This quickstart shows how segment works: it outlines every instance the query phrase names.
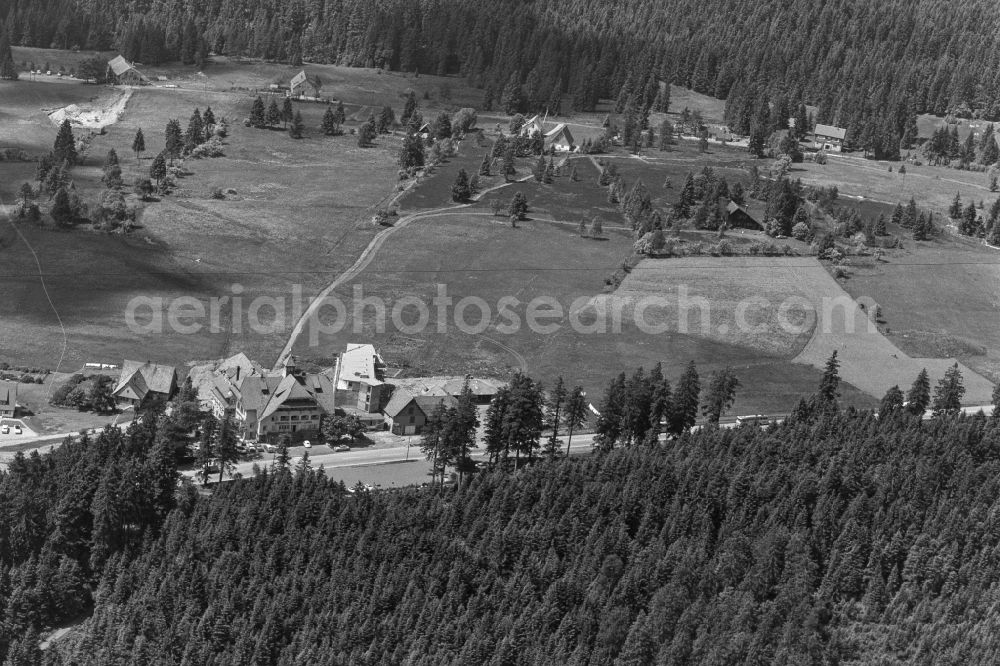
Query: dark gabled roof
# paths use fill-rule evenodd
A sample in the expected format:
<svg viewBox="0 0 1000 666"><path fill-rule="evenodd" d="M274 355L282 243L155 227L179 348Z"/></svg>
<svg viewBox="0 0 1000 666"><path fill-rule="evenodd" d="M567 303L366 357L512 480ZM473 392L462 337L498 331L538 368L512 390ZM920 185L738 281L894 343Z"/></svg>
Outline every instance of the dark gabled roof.
<svg viewBox="0 0 1000 666"><path fill-rule="evenodd" d="M15 382L0 381L0 405L14 407L16 404L18 386Z"/></svg>
<svg viewBox="0 0 1000 666"><path fill-rule="evenodd" d="M828 125L816 124L814 132L815 135L838 139L842 140L845 139L847 129Z"/></svg>
<svg viewBox="0 0 1000 666"><path fill-rule="evenodd" d="M442 402L446 408L454 407L458 402L453 396L418 396L414 398L417 405L428 419Z"/></svg>
<svg viewBox="0 0 1000 666"><path fill-rule="evenodd" d="M113 393L117 395L131 387L135 399L143 400L148 392L153 392L170 395L176 382L176 369L172 366L160 365L149 362L142 363L137 361L125 360L123 364L119 381Z"/></svg>
<svg viewBox="0 0 1000 666"><path fill-rule="evenodd" d="M414 394L402 389L397 389L393 394L389 401L383 409L383 413L390 417L395 417L415 398Z"/></svg>

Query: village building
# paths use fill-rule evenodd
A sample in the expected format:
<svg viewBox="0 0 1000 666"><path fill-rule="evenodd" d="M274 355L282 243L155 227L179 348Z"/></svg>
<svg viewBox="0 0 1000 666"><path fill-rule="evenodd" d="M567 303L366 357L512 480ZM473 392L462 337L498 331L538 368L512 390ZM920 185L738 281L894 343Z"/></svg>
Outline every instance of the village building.
<svg viewBox="0 0 1000 666"><path fill-rule="evenodd" d="M467 380L475 404L485 405L489 404L500 388L499 383L490 380L472 377L441 376L435 377L402 378L395 380L396 391L405 391L415 396L430 397L442 397L449 396L457 398L461 393Z"/></svg>
<svg viewBox="0 0 1000 666"><path fill-rule="evenodd" d="M130 63L126 60L123 56L119 55L107 63L117 83L123 85L141 85L149 81Z"/></svg>
<svg viewBox="0 0 1000 666"><path fill-rule="evenodd" d="M729 228L734 228L758 230L763 230L763 225L752 216L745 207L738 204L730 200L725 205L726 215L726 223Z"/></svg>
<svg viewBox="0 0 1000 666"><path fill-rule="evenodd" d="M400 389L395 392L384 410L386 429L397 435L418 435L422 433L427 423L439 405L443 404L446 408L453 407L457 404L457 399L447 395L442 396L416 395L405 389Z"/></svg>
<svg viewBox="0 0 1000 666"><path fill-rule="evenodd" d="M112 393L116 403L122 406L140 407L154 400L167 401L173 396L177 389L177 376L176 367L156 364L149 361L144 362L125 360L123 364L118 383Z"/></svg>
<svg viewBox="0 0 1000 666"><path fill-rule="evenodd" d="M289 358L280 374L263 376L256 373L244 375L238 384L230 384L229 389L233 395L233 415L242 435L247 438L274 443L284 434L293 442L319 437L322 420L325 415L334 413L336 401L333 380L325 373L301 373L296 366L294 356Z"/></svg>
<svg viewBox="0 0 1000 666"><path fill-rule="evenodd" d="M565 123L561 123L549 131L544 134L544 146L545 150L554 150L560 152L571 152L575 147L574 139L568 127Z"/></svg>
<svg viewBox="0 0 1000 666"><path fill-rule="evenodd" d="M14 418L16 414L17 404L18 386L16 382L0 381L0 418Z"/></svg>
<svg viewBox="0 0 1000 666"><path fill-rule="evenodd" d="M813 147L819 150L823 150L837 152L841 152L846 138L846 129L828 125L816 124L813 139Z"/></svg>
<svg viewBox="0 0 1000 666"><path fill-rule="evenodd" d="M372 344L349 343L338 360L337 375L337 389L349 394L343 402L343 406L351 405L362 414L379 414L389 401L392 387L385 382L385 363Z"/></svg>

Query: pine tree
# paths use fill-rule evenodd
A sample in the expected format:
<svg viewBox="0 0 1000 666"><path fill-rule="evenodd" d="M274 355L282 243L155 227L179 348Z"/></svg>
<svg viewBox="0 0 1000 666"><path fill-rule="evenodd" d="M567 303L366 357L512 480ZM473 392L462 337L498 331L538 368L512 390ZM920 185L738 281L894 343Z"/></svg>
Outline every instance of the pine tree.
<svg viewBox="0 0 1000 666"><path fill-rule="evenodd" d="M141 154L146 150L143 132L140 126L137 130L132 143L132 149L138 162L141 158Z"/></svg>
<svg viewBox="0 0 1000 666"><path fill-rule="evenodd" d="M76 212L72 206L69 194L64 187L59 187L55 193L52 206L50 211L50 215L57 224L64 227L72 226L75 220Z"/></svg>
<svg viewBox="0 0 1000 666"><path fill-rule="evenodd" d="M326 136L332 136L336 135L339 128L335 120L333 109L331 106L327 106L322 120L321 127L322 130Z"/></svg>
<svg viewBox="0 0 1000 666"><path fill-rule="evenodd" d="M519 220L523 220L528 210L528 201L522 191L518 191L513 196L508 207L508 215Z"/></svg>
<svg viewBox="0 0 1000 666"><path fill-rule="evenodd" d="M156 182L158 187L161 186L167 174L166 161L162 152L154 158L152 165L151 163L149 174L150 178Z"/></svg>
<svg viewBox="0 0 1000 666"><path fill-rule="evenodd" d="M556 384L547 397L546 405L548 412L548 425L551 430L551 434L546 444L545 452L549 458L557 457L561 452L561 445L558 438L560 425L562 424L564 408L567 398L567 393L562 376L557 378Z"/></svg>
<svg viewBox="0 0 1000 666"><path fill-rule="evenodd" d="M837 357L837 352L835 349L826 362L824 370L819 386L817 397L820 405L829 406L836 406L837 399L839 398L839 386L840 382L839 371L840 362Z"/></svg>
<svg viewBox="0 0 1000 666"><path fill-rule="evenodd" d="M185 134L185 147L190 150L204 142L204 124L199 109L195 108L190 118Z"/></svg>
<svg viewBox="0 0 1000 666"><path fill-rule="evenodd" d="M212 132L216 124L216 120L213 112L210 106L208 106L202 116L203 124L206 135Z"/></svg>
<svg viewBox="0 0 1000 666"><path fill-rule="evenodd" d="M700 399L700 381L694 361L690 361L679 379L672 396L670 411L668 415L668 428L671 433L678 436L695 425Z"/></svg>
<svg viewBox="0 0 1000 666"><path fill-rule="evenodd" d="M878 412L879 418L885 418L902 410L904 405L904 395L897 384L887 390L880 402Z"/></svg>
<svg viewBox="0 0 1000 666"><path fill-rule="evenodd" d="M286 96L283 100L281 111L281 120L285 126L294 119L294 113L291 98Z"/></svg>
<svg viewBox="0 0 1000 666"><path fill-rule="evenodd" d="M425 154L423 141L419 135L415 133L408 133L404 136L399 155L398 163L401 169L418 168L424 166L425 162Z"/></svg>
<svg viewBox="0 0 1000 666"><path fill-rule="evenodd" d="M959 219L962 215L963 208L961 201L960 194L956 193L955 197L952 203L949 208L949 217L952 219Z"/></svg>
<svg viewBox="0 0 1000 666"><path fill-rule="evenodd" d="M371 147L376 136L375 124L369 119L358 128L358 147Z"/></svg>
<svg viewBox="0 0 1000 666"><path fill-rule="evenodd" d="M570 455L570 449L573 435L575 430L585 424L587 418L588 406L584 391L581 386L576 386L569 394L566 400L566 404L562 414L563 424L567 430L567 442L566 455Z"/></svg>
<svg viewBox="0 0 1000 666"><path fill-rule="evenodd" d="M923 416L930 404L931 400L929 376L926 369L922 369L913 383L906 396L906 409L912 414L919 416Z"/></svg>
<svg viewBox="0 0 1000 666"><path fill-rule="evenodd" d="M66 118L61 124L54 143L53 152L54 160L56 164L67 163L70 167L77 163L78 157L76 149L76 145L70 121Z"/></svg>
<svg viewBox="0 0 1000 666"><path fill-rule="evenodd" d="M471 196L471 192L469 178L467 173L464 169L460 169L453 184L451 196L453 201L458 202L467 202Z"/></svg>
<svg viewBox="0 0 1000 666"><path fill-rule="evenodd" d="M252 104L249 120L250 125L255 128L263 128L266 124L265 107L262 98L258 95Z"/></svg>
<svg viewBox="0 0 1000 666"><path fill-rule="evenodd" d="M945 374L939 381L935 389L932 405L934 417L958 415L961 409L961 403L966 391L963 382L963 378L957 363L946 370Z"/></svg>
<svg viewBox="0 0 1000 666"><path fill-rule="evenodd" d="M407 95L400 118L400 123L405 126L409 124L411 119L417 111L418 106L415 91L410 90Z"/></svg>
<svg viewBox="0 0 1000 666"><path fill-rule="evenodd" d="M288 127L288 132L291 138L296 139L300 139L303 137L304 123L300 112L296 110Z"/></svg>
<svg viewBox="0 0 1000 666"><path fill-rule="evenodd" d="M272 98L270 104L267 109L266 120L266 125L270 127L276 126L282 119L282 114L280 109L277 104L276 100Z"/></svg>
<svg viewBox="0 0 1000 666"><path fill-rule="evenodd" d="M723 413L731 407L735 399L736 393L739 386L739 381L734 371L729 366L712 374L702 408L703 415L707 418L709 423L718 423Z"/></svg>
<svg viewBox="0 0 1000 666"><path fill-rule="evenodd" d="M180 125L178 121L172 119L167 122L165 130L165 151L171 163L183 153L184 141L181 131Z"/></svg>

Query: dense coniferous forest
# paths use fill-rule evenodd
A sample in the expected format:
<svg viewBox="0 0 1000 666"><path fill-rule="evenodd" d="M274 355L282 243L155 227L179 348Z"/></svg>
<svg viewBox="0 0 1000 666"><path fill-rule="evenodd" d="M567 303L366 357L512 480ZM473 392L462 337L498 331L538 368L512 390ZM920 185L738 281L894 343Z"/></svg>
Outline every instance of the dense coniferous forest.
<svg viewBox="0 0 1000 666"><path fill-rule="evenodd" d="M710 427L665 444L619 446L576 460L539 461L516 472L485 471L458 487L351 493L316 470L281 468L198 495L189 484L169 493L175 474L161 431L144 426L123 437L111 432L42 457L20 459L1 480L3 637L9 663L414 664L663 664L992 663L1000 653L995 628L1000 546L1000 419L944 415L925 422L888 400L882 414L839 412L817 398L781 425L720 430ZM92 608L94 615L42 654L37 647L38 631Z"/></svg>
<svg viewBox="0 0 1000 666"><path fill-rule="evenodd" d="M297 64L303 60L437 74L455 74L484 89L485 107L558 110L558 94L570 93L575 109L591 109L599 97L618 99L621 107L631 95L648 107L655 104L657 81L669 81L711 95L738 101L731 121L739 122L739 108L753 109L763 98L774 104L789 99L791 114L802 101L819 106L817 120L854 128L863 118L868 132L906 134L907 120L913 113L976 113L988 119L1000 119L1000 5L990 0L950 3L939 0L857 0L758 2L747 0L628 0L612 4L593 0L485 0L473 3L450 0L207 0L194 3L177 0L0 0L0 20L12 44L47 47L121 50L127 58L149 64L171 60L200 64L209 52L252 56Z"/></svg>

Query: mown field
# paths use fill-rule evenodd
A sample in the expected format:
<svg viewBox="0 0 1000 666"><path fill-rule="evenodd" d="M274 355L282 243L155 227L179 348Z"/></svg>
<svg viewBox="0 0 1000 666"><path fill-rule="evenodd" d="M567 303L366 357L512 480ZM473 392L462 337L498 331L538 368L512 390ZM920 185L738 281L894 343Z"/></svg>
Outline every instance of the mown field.
<svg viewBox="0 0 1000 666"><path fill-rule="evenodd" d="M392 236L366 271L353 283L345 285L334 294L345 304L345 319L336 319L332 308L326 310L322 324L332 327L337 320L343 327L335 333L317 334L315 347L305 334L295 352L322 355L350 341L370 341L380 349L390 364L405 367L410 374L442 374L459 373L504 374L524 365L534 376L551 382L559 374L571 382L583 384L591 395L599 395L609 376L628 368L662 362L668 374L675 378L692 359L706 376L713 370L732 364L745 384L735 411L780 411L788 409L802 393L813 391L820 373L788 361L805 341L793 339L784 354L768 353L731 338L720 338L697 331L656 333L643 332L626 311L620 333L587 331L599 319L595 308L587 308L604 290L603 277L612 271L632 243L627 236L610 235L607 241L581 240L571 228L542 221L523 222L513 230L505 220L480 214L474 209L419 220ZM465 297L481 297L490 308L492 318L483 332L463 332L452 324L453 308L446 311L448 326L439 333L433 300L440 284L456 302ZM538 297L550 297L561 306L561 315L542 322L559 327L551 332L532 331L526 324L526 303ZM354 317L355 284L363 287L362 295L386 303L388 324L383 332L376 329L376 308L367 305L358 319ZM522 305L514 308L522 324L516 331L505 331L508 319L498 316L500 298L516 297ZM431 323L418 331L417 309L402 299L415 299L428 305ZM872 399L847 387L844 398L855 405L871 405ZM399 321L415 330L401 330L391 324L391 310L399 302ZM473 326L481 321L477 308L471 307L465 320Z"/></svg>
<svg viewBox="0 0 1000 666"><path fill-rule="evenodd" d="M919 356L954 356L973 369L994 381L1000 381L1000 329L996 326L1000 318L1000 253L971 241L948 237L925 243L908 243L905 252L893 253L883 262L855 266L843 287L854 297L869 297L881 305L888 338L908 354Z"/></svg>

